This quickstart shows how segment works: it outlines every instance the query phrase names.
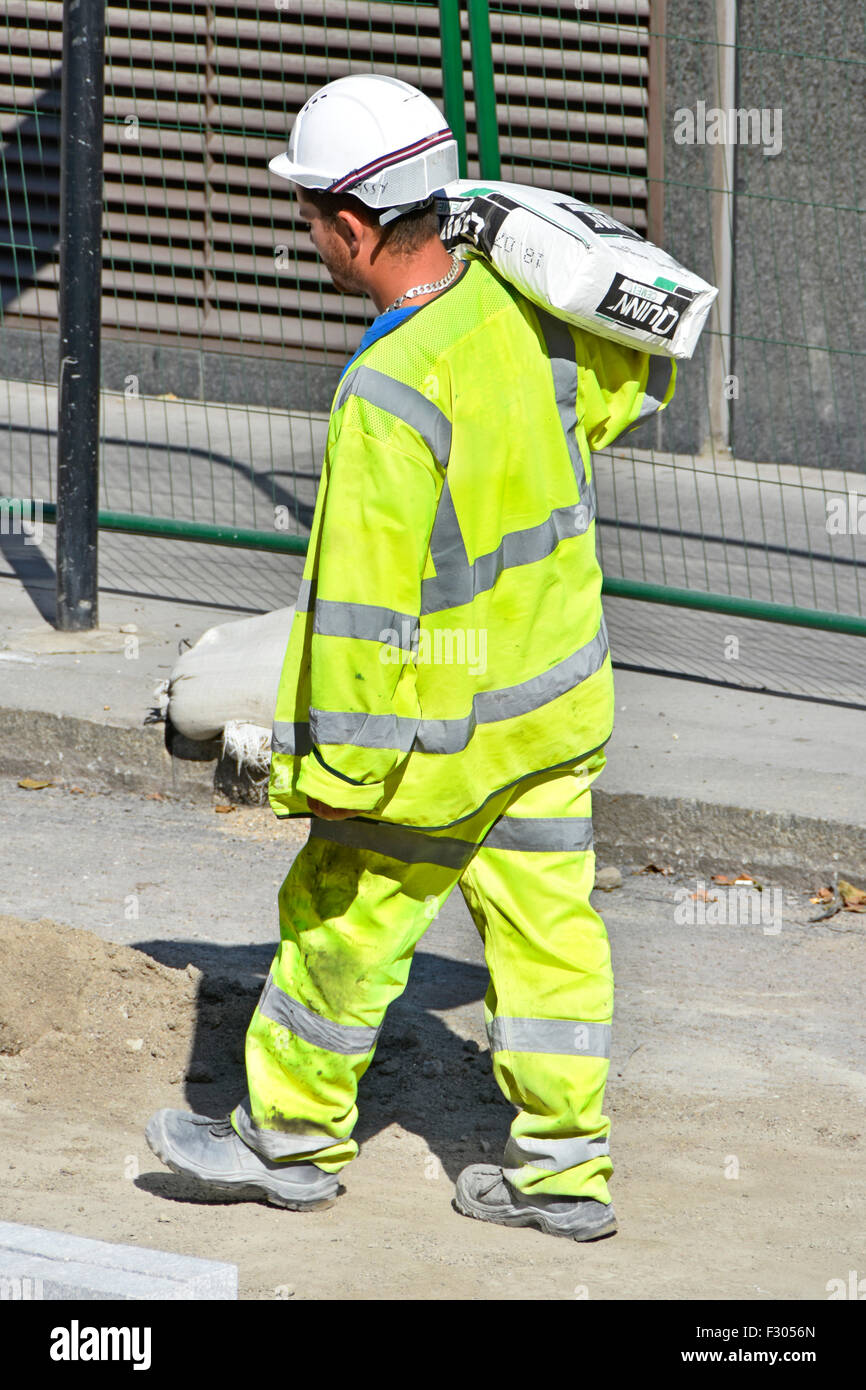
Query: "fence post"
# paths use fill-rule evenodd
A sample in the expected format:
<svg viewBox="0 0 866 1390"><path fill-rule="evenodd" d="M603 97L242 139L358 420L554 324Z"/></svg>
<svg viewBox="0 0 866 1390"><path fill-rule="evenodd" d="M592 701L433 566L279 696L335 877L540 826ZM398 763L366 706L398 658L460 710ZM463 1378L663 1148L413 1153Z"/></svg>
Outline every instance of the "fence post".
<svg viewBox="0 0 866 1390"><path fill-rule="evenodd" d="M57 627L76 632L97 626L97 568L98 454L100 359L102 180L105 0L64 0L61 113L59 358L56 563L57 577Z"/></svg>
<svg viewBox="0 0 866 1390"><path fill-rule="evenodd" d="M445 114L458 146L459 164L459 176L465 179L467 172L465 101L460 14L460 0L440 0L441 63L442 67Z"/></svg>
<svg viewBox="0 0 866 1390"><path fill-rule="evenodd" d="M488 0L468 0L469 29L473 72L473 83L478 141L480 172L482 178L499 180L501 176L500 154L491 42L489 7Z"/></svg>

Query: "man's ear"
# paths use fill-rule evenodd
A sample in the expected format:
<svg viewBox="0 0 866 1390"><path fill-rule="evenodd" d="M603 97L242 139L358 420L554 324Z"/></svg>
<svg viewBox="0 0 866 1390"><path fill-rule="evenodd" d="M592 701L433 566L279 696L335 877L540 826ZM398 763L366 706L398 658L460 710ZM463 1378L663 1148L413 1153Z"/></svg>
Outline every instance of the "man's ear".
<svg viewBox="0 0 866 1390"><path fill-rule="evenodd" d="M371 238L370 247L370 259L374 261L383 240L377 219L373 213L367 218L362 216L351 208L345 208L336 215L336 227L348 247L350 255L357 256L366 239Z"/></svg>
<svg viewBox="0 0 866 1390"><path fill-rule="evenodd" d="M344 241L351 255L356 256L360 250L365 234L369 230L366 223L355 213L350 210L341 210L335 214L334 224L335 228Z"/></svg>

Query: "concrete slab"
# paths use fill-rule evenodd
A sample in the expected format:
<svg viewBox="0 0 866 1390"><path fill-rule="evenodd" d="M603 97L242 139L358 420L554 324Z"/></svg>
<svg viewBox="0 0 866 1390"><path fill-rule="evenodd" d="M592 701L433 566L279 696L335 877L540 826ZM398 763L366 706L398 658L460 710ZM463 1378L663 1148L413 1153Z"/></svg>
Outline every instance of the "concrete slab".
<svg viewBox="0 0 866 1390"><path fill-rule="evenodd" d="M0 1222L0 1298L7 1299L84 1300L237 1300L237 1266L152 1249L95 1240L67 1233L14 1223Z"/></svg>

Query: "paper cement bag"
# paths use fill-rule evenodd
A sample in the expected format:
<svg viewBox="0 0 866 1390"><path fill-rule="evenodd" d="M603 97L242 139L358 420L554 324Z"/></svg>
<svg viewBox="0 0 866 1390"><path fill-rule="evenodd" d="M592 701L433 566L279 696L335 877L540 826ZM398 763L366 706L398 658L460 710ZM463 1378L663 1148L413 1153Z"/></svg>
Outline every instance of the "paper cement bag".
<svg viewBox="0 0 866 1390"><path fill-rule="evenodd" d="M554 315L602 337L652 353L681 359L691 357L718 290L678 263L672 257L608 215L565 194L512 183L458 180L444 188L445 197L437 200L442 240L448 249L469 248L468 254L481 254L525 296Z"/></svg>
<svg viewBox="0 0 866 1390"><path fill-rule="evenodd" d="M182 654L171 672L168 694L168 715L174 727L186 737L196 741L205 741L218 737L228 724L236 721L271 729L278 685L295 609L288 607L263 615L209 628L190 649Z"/></svg>

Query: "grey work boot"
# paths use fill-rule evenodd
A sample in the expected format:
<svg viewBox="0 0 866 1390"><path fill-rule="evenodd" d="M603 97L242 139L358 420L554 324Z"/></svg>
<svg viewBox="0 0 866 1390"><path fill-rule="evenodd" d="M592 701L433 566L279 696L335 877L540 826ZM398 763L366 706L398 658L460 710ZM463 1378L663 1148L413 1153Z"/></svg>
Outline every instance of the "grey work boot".
<svg viewBox="0 0 866 1390"><path fill-rule="evenodd" d="M265 1200L269 1204L292 1210L312 1210L330 1206L337 1194L339 1183L336 1175L327 1173L310 1162L273 1162L261 1157L238 1137L228 1118L214 1119L183 1111L162 1109L153 1116L146 1127L145 1136L152 1151L175 1173L197 1179L213 1198L220 1201Z"/></svg>
<svg viewBox="0 0 866 1390"><path fill-rule="evenodd" d="M501 1168L479 1164L465 1168L457 1180L454 1207L463 1215L490 1222L512 1226L530 1226L552 1235L562 1236L579 1241L590 1241L614 1234L617 1226L613 1207L591 1198L567 1197L540 1194L533 1198L526 1197L511 1186L505 1178Z"/></svg>

